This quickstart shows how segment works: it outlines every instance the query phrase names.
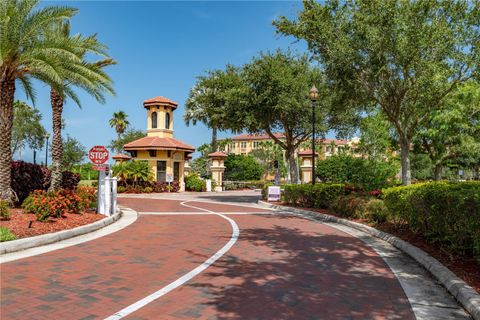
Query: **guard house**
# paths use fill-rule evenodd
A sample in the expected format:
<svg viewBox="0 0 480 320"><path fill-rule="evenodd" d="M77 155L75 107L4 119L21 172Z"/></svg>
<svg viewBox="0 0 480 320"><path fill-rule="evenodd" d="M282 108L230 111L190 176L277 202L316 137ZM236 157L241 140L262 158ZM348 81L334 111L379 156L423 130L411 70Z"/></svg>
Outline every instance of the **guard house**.
<svg viewBox="0 0 480 320"><path fill-rule="evenodd" d="M186 160L195 149L194 147L173 138L173 113L179 104L162 96L158 96L144 101L143 105L147 112L147 136L124 145L124 150L130 153L133 160L138 161L147 161L156 182L166 182L171 180L180 182L180 191L184 191L184 165Z"/></svg>

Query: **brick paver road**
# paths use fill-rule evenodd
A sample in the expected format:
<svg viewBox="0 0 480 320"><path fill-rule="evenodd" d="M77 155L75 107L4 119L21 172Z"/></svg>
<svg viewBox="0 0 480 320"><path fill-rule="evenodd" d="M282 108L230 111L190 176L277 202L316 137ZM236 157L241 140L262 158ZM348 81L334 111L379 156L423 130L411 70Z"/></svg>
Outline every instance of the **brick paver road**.
<svg viewBox="0 0 480 320"><path fill-rule="evenodd" d="M234 219L240 229L240 237L231 250L203 272L183 285L127 316L126 319L415 319L407 298L393 273L376 252L360 240L333 228L299 218L266 214L231 214L230 218ZM232 231L230 223L218 215L200 214L203 210L184 207L179 200L140 199L120 199L121 204L140 212L164 212L159 215L141 213L136 222L122 230L104 237L75 246L2 264L1 269L1 319L104 319L165 286L201 264L229 241ZM267 213L266 210L217 203L189 202L193 206L217 212ZM173 215L167 212L183 213Z"/></svg>

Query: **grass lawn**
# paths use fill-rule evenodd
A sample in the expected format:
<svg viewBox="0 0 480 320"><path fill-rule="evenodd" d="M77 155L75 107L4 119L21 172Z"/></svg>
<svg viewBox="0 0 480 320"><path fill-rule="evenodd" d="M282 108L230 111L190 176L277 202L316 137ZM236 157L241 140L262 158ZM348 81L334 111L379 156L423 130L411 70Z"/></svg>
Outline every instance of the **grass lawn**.
<svg viewBox="0 0 480 320"><path fill-rule="evenodd" d="M5 227L1 227L0 225L0 242L8 241L17 239L16 238L16 237L10 230Z"/></svg>
<svg viewBox="0 0 480 320"><path fill-rule="evenodd" d="M79 183L80 186L92 186L93 181L94 182L97 182L97 180L80 180Z"/></svg>

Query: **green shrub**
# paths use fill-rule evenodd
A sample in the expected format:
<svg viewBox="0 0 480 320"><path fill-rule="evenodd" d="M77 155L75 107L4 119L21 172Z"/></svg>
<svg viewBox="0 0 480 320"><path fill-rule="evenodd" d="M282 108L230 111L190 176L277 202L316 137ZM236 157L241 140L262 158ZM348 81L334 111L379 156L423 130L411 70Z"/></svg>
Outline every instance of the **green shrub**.
<svg viewBox="0 0 480 320"><path fill-rule="evenodd" d="M241 181L260 180L264 172L264 168L254 157L246 155L237 155L231 154L225 159L224 166L225 164L224 181Z"/></svg>
<svg viewBox="0 0 480 320"><path fill-rule="evenodd" d="M13 240L17 239L16 238L15 234L14 234L8 229L4 227L0 227L0 242L8 241Z"/></svg>
<svg viewBox="0 0 480 320"><path fill-rule="evenodd" d="M293 185L285 185L284 188L283 199L288 204L302 207L315 208L321 208L326 209L340 196L344 195L346 192L345 186L342 184L319 183L314 185L309 184Z"/></svg>
<svg viewBox="0 0 480 320"><path fill-rule="evenodd" d="M126 191L126 187L122 186L118 186L117 189L117 193L124 193Z"/></svg>
<svg viewBox="0 0 480 320"><path fill-rule="evenodd" d="M7 201L1 200L0 201L0 219L5 220L9 220L10 218L9 209L9 205Z"/></svg>
<svg viewBox="0 0 480 320"><path fill-rule="evenodd" d="M193 173L192 173L187 176L186 175L184 179L185 185L185 189L188 191L195 191L197 192L206 191L206 181L201 179L197 174Z"/></svg>
<svg viewBox="0 0 480 320"><path fill-rule="evenodd" d="M398 165L392 162L366 159L354 157L346 154L341 154L332 156L324 160L320 160L317 165L316 172L317 177L325 182L353 184L356 187L368 191L392 186L395 180L395 177L398 172Z"/></svg>
<svg viewBox="0 0 480 320"><path fill-rule="evenodd" d="M340 196L336 200L332 202L329 209L334 213L340 216L346 218L365 218L366 207L368 200L368 198L364 196L360 196L355 194Z"/></svg>
<svg viewBox="0 0 480 320"><path fill-rule="evenodd" d="M415 232L420 232L433 242L438 243L453 250L457 250L480 257L480 182L461 182L457 183L439 182L431 182L433 183L418 184L405 187L397 187L383 190L385 205L396 219L407 222L410 229Z"/></svg>
<svg viewBox="0 0 480 320"><path fill-rule="evenodd" d="M388 220L389 212L386 206L385 205L383 200L377 199L370 199L366 204L365 208L365 212L364 214L368 221L373 222L380 223L385 222Z"/></svg>
<svg viewBox="0 0 480 320"><path fill-rule="evenodd" d="M144 193L152 193L153 192L153 188L151 187L145 187L143 190Z"/></svg>

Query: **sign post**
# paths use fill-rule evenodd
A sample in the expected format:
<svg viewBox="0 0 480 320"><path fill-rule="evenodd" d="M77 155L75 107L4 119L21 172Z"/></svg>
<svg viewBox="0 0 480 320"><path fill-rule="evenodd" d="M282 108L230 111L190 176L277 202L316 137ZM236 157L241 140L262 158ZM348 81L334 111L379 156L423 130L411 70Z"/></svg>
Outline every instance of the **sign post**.
<svg viewBox="0 0 480 320"><path fill-rule="evenodd" d="M166 176L166 180L168 183L168 192L171 192L171 184L173 181L173 174L167 174Z"/></svg>
<svg viewBox="0 0 480 320"><path fill-rule="evenodd" d="M280 201L280 195L281 191L279 186L269 186L268 189L268 196L267 201L272 202L276 202Z"/></svg>
<svg viewBox="0 0 480 320"><path fill-rule="evenodd" d="M107 210L111 207L106 203L110 201L110 192L107 191L108 188L110 191L110 186L106 186L106 175L107 165L105 164L109 158L109 153L107 149L103 146L95 146L90 149L88 153L88 157L93 164L93 169L99 171L98 178L98 188L97 194L98 196L97 213L105 214L109 214ZM107 192L108 194L109 197L107 197Z"/></svg>

